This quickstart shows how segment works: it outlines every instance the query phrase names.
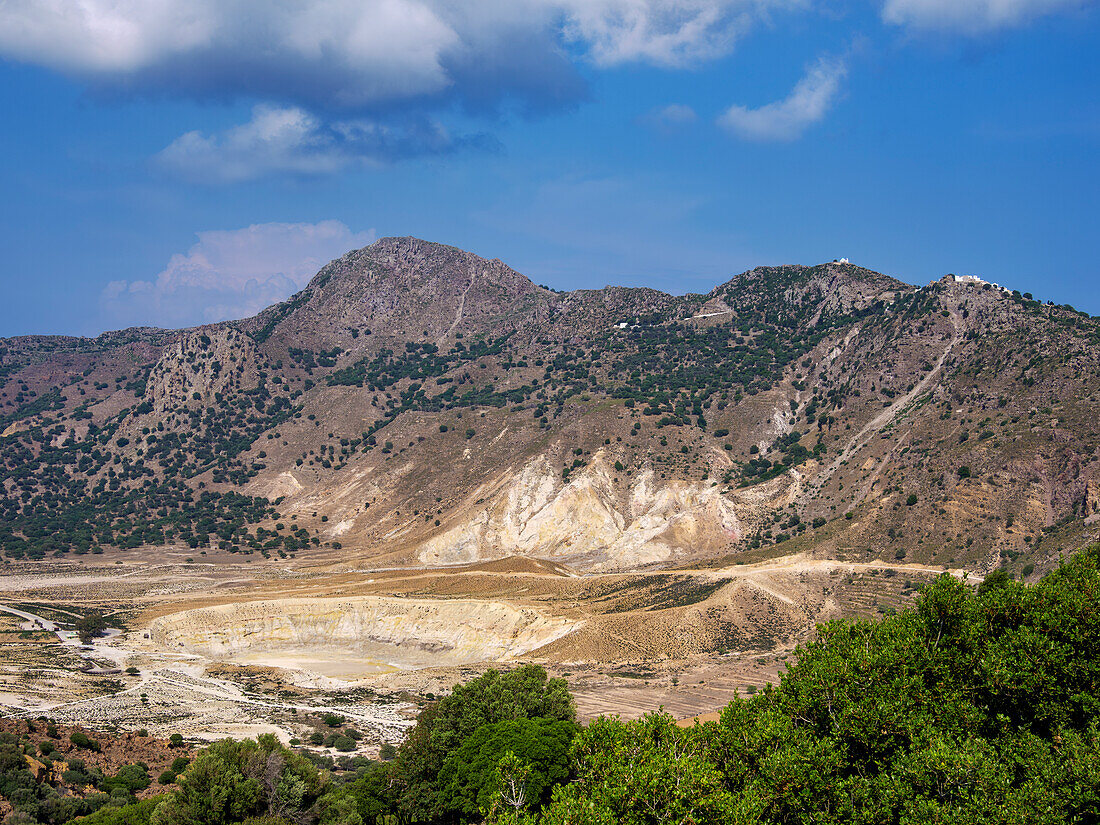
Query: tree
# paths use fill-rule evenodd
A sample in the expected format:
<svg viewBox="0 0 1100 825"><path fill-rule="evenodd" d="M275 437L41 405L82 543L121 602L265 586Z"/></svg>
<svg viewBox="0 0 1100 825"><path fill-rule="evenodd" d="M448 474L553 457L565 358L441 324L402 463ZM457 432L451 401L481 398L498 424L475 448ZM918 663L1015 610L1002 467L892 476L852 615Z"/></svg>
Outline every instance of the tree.
<svg viewBox="0 0 1100 825"><path fill-rule="evenodd" d="M709 745L700 728L680 729L666 713L652 713L635 722L623 722L616 718L600 718L590 723L577 738L573 746L573 756L579 767L575 781L556 787L551 803L538 821L544 825L571 825L575 823L595 823L599 825L640 825L659 822L716 825L734 821L735 799L724 786L722 774L709 756Z"/></svg>
<svg viewBox="0 0 1100 825"><path fill-rule="evenodd" d="M373 825L381 817L391 814L396 810L398 799L389 774L388 765L375 762L358 771L354 779L336 787L322 797L318 806L321 812L320 825Z"/></svg>
<svg viewBox="0 0 1100 825"><path fill-rule="evenodd" d="M98 613L93 612L86 615L75 622L75 629L82 644L90 644L93 639L102 635L107 628L107 623L103 616Z"/></svg>
<svg viewBox="0 0 1100 825"><path fill-rule="evenodd" d="M536 718L532 719L513 719L481 726L446 759L439 773L440 798L446 811L471 819L503 802L514 809L548 801L550 788L568 778L570 747L578 727L571 721ZM521 795L523 803L517 804Z"/></svg>
<svg viewBox="0 0 1100 825"><path fill-rule="evenodd" d="M393 777L401 789L401 807L411 817L423 819L437 818L448 807L440 794L439 775L447 758L482 726L508 720L541 718L571 722L575 719L575 708L566 683L563 679L549 679L544 669L536 665L526 665L507 672L490 670L467 684L457 686L450 695L425 708L394 760Z"/></svg>
<svg viewBox="0 0 1100 825"><path fill-rule="evenodd" d="M201 753L178 779L178 788L158 805L152 819L153 825L226 825L243 822L251 817L266 816L297 818L306 814L325 790L325 781L308 760L282 746L273 735L267 734L252 740L235 741L227 739L215 743Z"/></svg>
<svg viewBox="0 0 1100 825"><path fill-rule="evenodd" d="M488 813L491 818L498 804L509 810L513 815L517 815L529 805L529 782L531 766L509 750L500 760L497 765L492 790L493 801Z"/></svg>

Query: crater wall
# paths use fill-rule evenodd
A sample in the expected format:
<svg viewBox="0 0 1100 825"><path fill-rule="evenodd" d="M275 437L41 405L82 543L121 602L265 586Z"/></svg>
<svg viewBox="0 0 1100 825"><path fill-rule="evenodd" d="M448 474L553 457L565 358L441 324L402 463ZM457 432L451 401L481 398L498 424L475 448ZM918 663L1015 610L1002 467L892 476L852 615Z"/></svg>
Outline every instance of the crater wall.
<svg viewBox="0 0 1100 825"><path fill-rule="evenodd" d="M150 639L161 647L226 660L263 651L301 652L306 659L310 650L341 648L351 654L405 668L497 661L523 655L573 632L581 623L500 602L477 600L434 600L372 597L332 599L291 599L247 602L199 608L159 617L150 625Z"/></svg>

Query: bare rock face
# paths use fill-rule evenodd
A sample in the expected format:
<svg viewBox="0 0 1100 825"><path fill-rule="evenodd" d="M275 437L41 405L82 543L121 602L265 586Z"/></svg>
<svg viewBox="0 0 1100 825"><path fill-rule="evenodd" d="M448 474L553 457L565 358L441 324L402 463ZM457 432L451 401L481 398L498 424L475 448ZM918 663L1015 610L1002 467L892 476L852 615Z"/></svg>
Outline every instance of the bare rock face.
<svg viewBox="0 0 1100 825"><path fill-rule="evenodd" d="M1093 521L1100 520L1100 482L1095 479L1091 479L1087 481L1085 489L1083 511L1086 521Z"/></svg>
<svg viewBox="0 0 1100 825"><path fill-rule="evenodd" d="M160 416L176 410L215 404L220 397L255 388L259 380L255 347L248 336L230 327L216 326L187 332L166 349L151 371L147 380L146 400L152 404L154 412Z"/></svg>
<svg viewBox="0 0 1100 825"><path fill-rule="evenodd" d="M725 551L744 536L736 502L708 484L681 482L657 484L652 471L644 471L621 496L604 455L601 451L583 471L565 485L559 485L553 468L545 457L535 460L506 481L501 492L473 518L422 544L417 557L424 564L454 564L518 555L552 559L590 570L620 570Z"/></svg>
<svg viewBox="0 0 1100 825"><path fill-rule="evenodd" d="M374 597L339 599L294 599L237 603L186 611L158 618L150 626L151 641L167 650L194 653L213 659L231 660L240 655L274 652L292 662L296 655L307 661L313 652L332 646L402 668L498 661L526 654L575 631L580 623L497 602L463 599L441 601Z"/></svg>

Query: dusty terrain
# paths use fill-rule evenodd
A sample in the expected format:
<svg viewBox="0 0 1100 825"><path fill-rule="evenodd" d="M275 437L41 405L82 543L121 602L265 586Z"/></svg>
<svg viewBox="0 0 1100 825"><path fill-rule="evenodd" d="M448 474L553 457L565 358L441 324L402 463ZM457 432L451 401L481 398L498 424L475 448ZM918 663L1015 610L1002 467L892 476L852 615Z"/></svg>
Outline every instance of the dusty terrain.
<svg viewBox="0 0 1100 825"><path fill-rule="evenodd" d="M876 617L909 604L927 578L944 573L978 578L998 569L1031 581L1100 533L1100 321L972 278L947 275L920 288L839 260L814 266L757 267L701 295L674 296L647 289L547 290L499 262L413 238L387 238L329 263L301 292L251 318L177 331L130 329L90 339L35 335L0 342L0 712L200 739L271 731L286 739L315 740L329 713L355 727L357 754L400 740L421 704L487 667L537 661L571 681L582 716L643 713L663 705L681 719L714 712L735 695L772 681L822 620ZM107 616L111 632L84 647L73 638L73 622L93 610Z"/></svg>
<svg viewBox="0 0 1100 825"><path fill-rule="evenodd" d="M718 710L734 696L775 680L796 644L810 638L815 623L840 616L875 616L907 604L921 582L941 571L928 566L824 561L795 555L724 567L581 575L564 565L514 558L460 567L333 571L301 565L257 568L228 557L197 563L136 561L105 555L94 563L54 563L0 579L0 706L8 718L48 716L61 722L165 737L178 731L192 741L273 731L285 740L307 741L325 713L337 713L362 734L354 752L373 755L383 742L399 742L422 703L488 668L535 661L570 682L582 718L612 713L630 717L663 707L681 719ZM67 629L76 616L101 611L115 629L82 647Z"/></svg>

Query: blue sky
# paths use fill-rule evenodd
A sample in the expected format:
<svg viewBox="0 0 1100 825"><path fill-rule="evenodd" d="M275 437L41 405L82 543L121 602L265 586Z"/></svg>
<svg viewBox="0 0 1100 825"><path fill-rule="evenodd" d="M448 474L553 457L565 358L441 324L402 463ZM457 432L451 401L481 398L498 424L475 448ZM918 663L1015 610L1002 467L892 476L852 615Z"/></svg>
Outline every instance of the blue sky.
<svg viewBox="0 0 1100 825"><path fill-rule="evenodd" d="M500 258L538 282L561 288L647 285L673 292L703 291L756 264L819 262L841 257L918 284L952 272L973 274L1099 315L1100 134L1100 12L1089 0L510 0L273 0L263 3L234 0L5 0L0 3L0 273L6 298L0 305L0 335L53 332L88 334L133 325L180 326L246 315L297 290L328 259L384 235L414 235Z"/></svg>

